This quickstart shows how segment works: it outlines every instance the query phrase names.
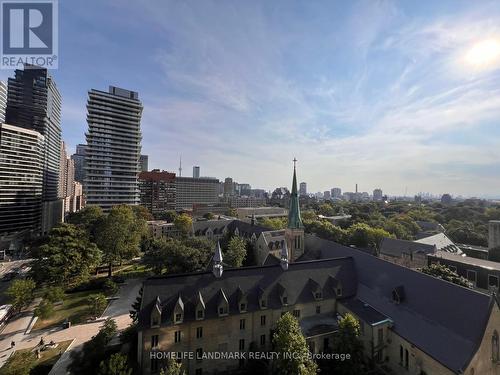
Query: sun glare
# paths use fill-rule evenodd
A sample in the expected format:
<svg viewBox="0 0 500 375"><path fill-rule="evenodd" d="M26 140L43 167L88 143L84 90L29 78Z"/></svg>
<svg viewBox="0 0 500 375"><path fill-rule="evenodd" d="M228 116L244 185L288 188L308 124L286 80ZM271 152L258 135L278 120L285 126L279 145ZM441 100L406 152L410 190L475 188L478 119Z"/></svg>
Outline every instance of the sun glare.
<svg viewBox="0 0 500 375"><path fill-rule="evenodd" d="M500 63L500 42L495 39L487 39L479 42L472 46L468 51L466 55L466 62L471 65L478 68L491 68Z"/></svg>

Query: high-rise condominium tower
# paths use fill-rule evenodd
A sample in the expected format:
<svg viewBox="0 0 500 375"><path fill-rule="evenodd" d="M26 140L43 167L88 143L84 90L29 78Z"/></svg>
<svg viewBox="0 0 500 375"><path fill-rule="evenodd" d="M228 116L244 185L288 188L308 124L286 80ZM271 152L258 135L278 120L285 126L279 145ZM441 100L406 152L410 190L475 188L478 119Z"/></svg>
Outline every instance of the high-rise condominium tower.
<svg viewBox="0 0 500 375"><path fill-rule="evenodd" d="M57 200L58 190L61 138L61 127L60 123L61 109L61 97L54 81L46 69L30 65L26 65L24 70L15 70L15 77L8 80L8 94L6 114L6 123L12 125L34 130L45 137L44 168L44 182L43 201Z"/></svg>
<svg viewBox="0 0 500 375"><path fill-rule="evenodd" d="M3 234L20 232L26 230L33 231L35 235L40 229L42 202L44 137L38 132L20 127L0 123L0 238Z"/></svg>
<svg viewBox="0 0 500 375"><path fill-rule="evenodd" d="M108 92L93 89L89 91L89 96L87 106L88 113L87 117L88 131L86 135L87 145L85 160L85 172L84 187L88 205L100 205L105 211L118 204L136 205L140 202L138 182L139 163L141 148L141 137L140 124L142 112L142 105L138 98L139 93L111 86Z"/></svg>
<svg viewBox="0 0 500 375"><path fill-rule="evenodd" d="M36 131L44 137L44 149L41 156L43 165L42 214L41 229L41 234L47 233L50 228L62 220L62 201L58 199L58 190L60 166L61 126L61 97L54 80L45 68L26 64L23 70L16 70L14 79L9 77L6 113L6 124Z"/></svg>
<svg viewBox="0 0 500 375"><path fill-rule="evenodd" d="M0 124L4 123L5 121L5 114L7 103L7 86L4 81L0 81Z"/></svg>

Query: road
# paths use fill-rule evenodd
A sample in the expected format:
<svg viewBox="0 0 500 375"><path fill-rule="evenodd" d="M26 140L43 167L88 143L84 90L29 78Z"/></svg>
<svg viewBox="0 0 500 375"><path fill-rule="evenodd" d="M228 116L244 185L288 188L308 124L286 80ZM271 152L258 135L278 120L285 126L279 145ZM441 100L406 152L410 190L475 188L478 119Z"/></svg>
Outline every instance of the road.
<svg viewBox="0 0 500 375"><path fill-rule="evenodd" d="M129 311L137 296L142 283L142 279L130 279L120 289L116 299L110 303L99 320L100 321L72 326L66 330L59 327L31 333L26 335L24 334L33 316L33 312L26 312L17 317L9 322L0 336L0 368L12 353L10 346L11 340L16 342L15 350L32 347L38 344L42 336L45 342L52 341L57 342L75 339L68 351L64 353L60 360L52 370L51 374L58 375L62 375L67 373L66 369L70 362L70 353L74 351L81 350L83 343L89 340L96 334L106 318L111 317L117 322L118 330L122 330L129 326L131 322L129 315Z"/></svg>
<svg viewBox="0 0 500 375"><path fill-rule="evenodd" d="M6 274L14 270L20 269L23 265L27 263L32 261L32 259L28 259L24 260L19 260L7 262L0 262L0 279ZM12 281L4 281L0 280L0 305L7 304L8 302L7 297L5 293Z"/></svg>

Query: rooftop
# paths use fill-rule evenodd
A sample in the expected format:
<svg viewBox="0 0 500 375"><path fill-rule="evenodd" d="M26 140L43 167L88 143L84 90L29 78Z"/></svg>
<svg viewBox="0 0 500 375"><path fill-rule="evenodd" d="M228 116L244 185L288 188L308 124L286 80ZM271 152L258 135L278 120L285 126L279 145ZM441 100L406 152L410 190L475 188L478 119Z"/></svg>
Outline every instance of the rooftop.
<svg viewBox="0 0 500 375"><path fill-rule="evenodd" d="M462 255L455 254L442 251L438 251L433 256L433 258L440 259L445 259L459 263L472 265L483 268L491 270L496 270L500 271L500 263L492 261L475 258Z"/></svg>

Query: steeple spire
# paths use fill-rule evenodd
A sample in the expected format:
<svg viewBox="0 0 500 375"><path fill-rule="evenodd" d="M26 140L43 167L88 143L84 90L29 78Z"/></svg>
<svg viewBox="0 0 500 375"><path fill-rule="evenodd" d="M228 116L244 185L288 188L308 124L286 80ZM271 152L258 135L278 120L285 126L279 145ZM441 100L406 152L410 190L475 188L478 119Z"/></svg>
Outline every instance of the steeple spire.
<svg viewBox="0 0 500 375"><path fill-rule="evenodd" d="M297 160L295 157L293 160L294 165L292 187L288 219L288 228L295 229L302 228L303 226L300 214L300 208L298 196L297 182L296 173L296 164Z"/></svg>

